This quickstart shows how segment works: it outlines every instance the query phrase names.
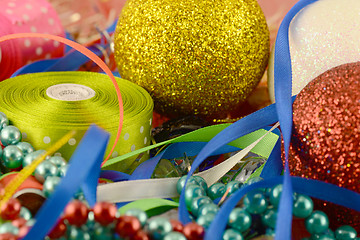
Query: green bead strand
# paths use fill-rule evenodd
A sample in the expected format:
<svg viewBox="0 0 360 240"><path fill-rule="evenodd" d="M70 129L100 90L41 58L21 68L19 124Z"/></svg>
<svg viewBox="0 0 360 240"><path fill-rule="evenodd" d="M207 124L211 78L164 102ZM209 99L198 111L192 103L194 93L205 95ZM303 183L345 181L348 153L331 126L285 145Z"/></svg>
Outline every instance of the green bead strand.
<svg viewBox="0 0 360 240"><path fill-rule="evenodd" d="M324 232L328 229L329 225L329 221L327 216L324 212L320 211L314 211L305 221L305 226L309 233L312 234L320 234Z"/></svg>

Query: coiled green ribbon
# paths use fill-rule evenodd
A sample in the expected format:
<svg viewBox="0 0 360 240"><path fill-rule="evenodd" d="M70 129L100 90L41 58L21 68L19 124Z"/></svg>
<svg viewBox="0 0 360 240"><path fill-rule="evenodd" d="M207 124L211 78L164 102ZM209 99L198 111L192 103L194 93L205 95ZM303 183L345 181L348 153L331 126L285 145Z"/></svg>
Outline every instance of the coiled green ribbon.
<svg viewBox="0 0 360 240"><path fill-rule="evenodd" d="M106 154L110 152L110 148L115 140L119 119L119 112L116 91L106 75L92 72L47 72L22 75L0 82L0 110L6 114L14 126L18 127L23 132L23 141L28 141L37 149L45 149L53 144L53 140L58 139L70 130L76 130L78 134L59 150L57 154L69 159L86 130L93 123L97 124L111 134ZM120 88L123 100L124 112L124 118L123 129L118 143L112 156L116 157L144 147L149 145L152 118L153 102L149 94L142 88L126 80L117 78L117 82ZM142 160L135 160L135 156L112 166L111 169L128 172L135 168ZM146 154L141 159L146 159Z"/></svg>

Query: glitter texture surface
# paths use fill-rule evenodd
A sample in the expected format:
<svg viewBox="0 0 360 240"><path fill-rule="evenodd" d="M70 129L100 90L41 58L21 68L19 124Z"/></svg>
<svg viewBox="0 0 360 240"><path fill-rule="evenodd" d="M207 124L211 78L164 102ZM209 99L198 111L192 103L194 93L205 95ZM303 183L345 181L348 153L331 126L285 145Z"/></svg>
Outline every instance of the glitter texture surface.
<svg viewBox="0 0 360 240"><path fill-rule="evenodd" d="M269 52L269 32L264 15L256 0L184 0L180 1L170 0L129 0L122 10L115 33L115 57L120 74L123 78L134 82L148 90L155 102L155 111L168 116L176 116L188 114L195 114L206 117L225 118L228 112L239 106L248 96L260 80L267 65Z"/></svg>
<svg viewBox="0 0 360 240"><path fill-rule="evenodd" d="M310 81L324 72L334 67L351 62L355 62L360 60L360 0L320 0L311 4L298 13L292 21L290 25L289 36L289 43L291 56L293 85L292 90L293 95L299 93ZM272 52L269 67L268 76L269 94L272 102L274 102L274 84L273 73L274 61Z"/></svg>
<svg viewBox="0 0 360 240"><path fill-rule="evenodd" d="M289 157L290 170L293 175L325 181L360 193L360 62L345 64L327 71L312 81L300 92L295 101L293 107L294 112L293 117L294 126ZM351 225L359 230L360 228L360 216L358 212L352 211L345 211L328 204L327 211L331 222L336 224L337 219L339 223Z"/></svg>

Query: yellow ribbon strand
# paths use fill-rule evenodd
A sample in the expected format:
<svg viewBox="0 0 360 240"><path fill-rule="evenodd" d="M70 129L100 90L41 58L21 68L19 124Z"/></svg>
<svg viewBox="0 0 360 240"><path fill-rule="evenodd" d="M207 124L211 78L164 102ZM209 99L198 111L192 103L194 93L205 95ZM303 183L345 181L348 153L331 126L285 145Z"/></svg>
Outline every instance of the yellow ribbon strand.
<svg viewBox="0 0 360 240"><path fill-rule="evenodd" d="M0 207L0 211L1 211L1 207L11 198L16 191L21 185L35 170L38 165L43 162L48 155L51 155L64 145L75 135L76 131L70 131L53 145L43 154L41 155L29 165L22 169L17 175L5 188L5 193L2 197L1 195Z"/></svg>

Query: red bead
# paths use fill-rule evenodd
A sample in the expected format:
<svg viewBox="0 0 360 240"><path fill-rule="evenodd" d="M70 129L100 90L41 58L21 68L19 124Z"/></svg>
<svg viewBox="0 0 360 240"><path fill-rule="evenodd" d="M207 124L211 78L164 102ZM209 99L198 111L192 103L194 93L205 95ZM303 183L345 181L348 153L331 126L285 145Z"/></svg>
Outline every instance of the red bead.
<svg viewBox="0 0 360 240"><path fill-rule="evenodd" d="M18 218L21 208L21 203L17 199L13 198L9 200L4 204L2 205L1 210L0 217L5 220L13 220L17 218Z"/></svg>
<svg viewBox="0 0 360 240"><path fill-rule="evenodd" d="M0 240L17 240L17 237L15 235L8 233L2 233L4 234L0 234Z"/></svg>
<svg viewBox="0 0 360 240"><path fill-rule="evenodd" d="M88 218L88 213L89 211L86 205L80 201L78 200L74 200L65 207L63 218L66 219L69 223L70 224L79 227L86 223Z"/></svg>
<svg viewBox="0 0 360 240"><path fill-rule="evenodd" d="M12 224L13 225L18 228L19 228L25 225L27 221L23 218L18 218L16 219L11 222Z"/></svg>
<svg viewBox="0 0 360 240"><path fill-rule="evenodd" d="M125 216L120 216L116 225L115 230L121 237L131 237L135 235L141 228L141 224L139 220L136 217L132 216L127 216L123 215Z"/></svg>
<svg viewBox="0 0 360 240"><path fill-rule="evenodd" d="M117 209L115 205L111 203L107 202L99 202L97 203L96 203L93 209L94 215L95 220L101 224L102 225L107 225L111 223L115 220L117 211Z"/></svg>
<svg viewBox="0 0 360 240"><path fill-rule="evenodd" d="M19 232L17 236L18 238L22 238L26 236L29 231L31 227L26 225L23 226L19 228Z"/></svg>
<svg viewBox="0 0 360 240"><path fill-rule="evenodd" d="M51 239L56 239L61 237L65 235L67 228L66 224L65 224L63 219L60 219L48 235Z"/></svg>
<svg viewBox="0 0 360 240"><path fill-rule="evenodd" d="M205 232L203 227L195 223L189 223L184 226L183 233L188 240L199 240L203 239Z"/></svg>
<svg viewBox="0 0 360 240"><path fill-rule="evenodd" d="M180 221L173 219L171 219L170 222L173 228L173 231L181 232L182 234L183 230L184 227Z"/></svg>
<svg viewBox="0 0 360 240"><path fill-rule="evenodd" d="M150 240L150 238L147 234L147 233L141 230L139 231L133 236L132 240Z"/></svg>

